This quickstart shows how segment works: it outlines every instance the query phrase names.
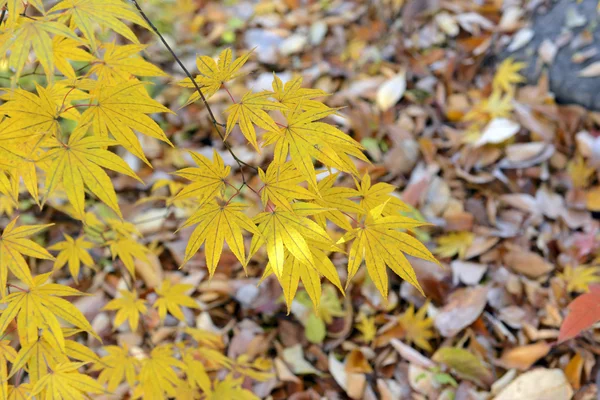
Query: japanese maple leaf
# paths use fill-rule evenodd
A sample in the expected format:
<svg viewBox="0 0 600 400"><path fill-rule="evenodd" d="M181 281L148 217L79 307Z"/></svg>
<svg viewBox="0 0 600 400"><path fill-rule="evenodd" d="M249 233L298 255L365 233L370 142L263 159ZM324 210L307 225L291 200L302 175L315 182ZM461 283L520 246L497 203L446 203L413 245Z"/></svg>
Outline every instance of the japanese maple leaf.
<svg viewBox="0 0 600 400"><path fill-rule="evenodd" d="M471 232L466 231L462 232L456 232L443 235L437 238L438 246L434 249L434 253L442 257L453 257L457 255L459 259L464 259L469 248L473 242L475 235Z"/></svg>
<svg viewBox="0 0 600 400"><path fill-rule="evenodd" d="M281 276L277 276L279 282L282 288L287 307L289 314L300 280L313 303L315 310L319 309L322 290L321 283L321 276L323 276L337 287L342 293L344 292L335 266L325 252L313 247L310 250L315 267L302 263L288 252L285 256L285 259ZM273 272L270 262L266 267L263 277L267 276Z"/></svg>
<svg viewBox="0 0 600 400"><path fill-rule="evenodd" d="M21 0L0 0L0 8L7 7L8 10L14 10L11 12L9 12L9 20L12 22L16 21L21 14L25 11L25 3ZM36 8L40 13L45 14L45 10L41 0L28 0L27 4Z"/></svg>
<svg viewBox="0 0 600 400"><path fill-rule="evenodd" d="M66 145L55 138L53 144L45 156L53 161L46 175L46 192L42 203L44 203L57 187L61 181L68 199L74 209L76 215L80 218L84 218L85 212L84 208L85 196L84 188L88 189L121 217L116 194L110 178L101 167L129 176L141 182L141 180L123 159L105 149L106 146L113 146L117 143L111 139L93 136L85 137L88 127L80 124L71 134Z"/></svg>
<svg viewBox="0 0 600 400"><path fill-rule="evenodd" d="M138 369L140 365L140 360L129 354L129 349L126 344L122 347L118 346L104 346L103 349L107 354L104 356L94 365L93 370L101 370L100 374L97 381L102 384L107 384L107 388L109 392L114 392L121 383L126 380L130 387L134 387Z"/></svg>
<svg viewBox="0 0 600 400"><path fill-rule="evenodd" d="M306 216L317 214L326 210L315 205L299 202L292 204L292 211L277 208L272 211L260 213L254 218L254 222L258 224L259 235L254 236L251 244L250 255L254 254L265 243L270 265L278 279L282 278L285 268L285 251L289 252L297 261L316 270L318 268L311 251L312 246L326 251L333 249L334 244L325 230Z"/></svg>
<svg viewBox="0 0 600 400"><path fill-rule="evenodd" d="M434 332L432 328L433 324L433 320L429 317L427 315L428 304L426 304L415 313L414 306L411 304L405 312L397 318L397 322L401 328L402 336L407 343L413 343L420 348L427 351L431 351L433 350L429 342L434 336Z"/></svg>
<svg viewBox="0 0 600 400"><path fill-rule="evenodd" d="M273 90L272 97L287 108L293 110L299 103L302 109L317 109L322 107L322 103L311 99L318 97L327 96L328 94L324 91L320 89L306 88L302 88L302 77L298 77L289 81L284 84L280 78L274 74L272 85Z"/></svg>
<svg viewBox="0 0 600 400"><path fill-rule="evenodd" d="M25 367L26 367L29 373L30 381L34 383L49 373L48 369L53 368L58 364L68 362L70 357L73 359L86 362L92 361L97 362L98 358L92 350L76 341L65 339L65 347L63 350L55 344L51 335L46 332L42 332L42 334L33 342L22 345L13 364L9 378L13 376ZM66 337L69 333L63 330L63 333Z"/></svg>
<svg viewBox="0 0 600 400"><path fill-rule="evenodd" d="M295 166L311 185L317 186L316 176L313 162L314 158L326 166L357 175L356 167L349 155L368 162L368 158L362 153L363 146L335 127L329 124L317 121L335 113L336 110L324 106L306 111L302 111L300 102L294 110L287 113L287 126L268 131L264 136L265 146L274 144L274 163L283 164L289 155Z"/></svg>
<svg viewBox="0 0 600 400"><path fill-rule="evenodd" d="M400 199L391 195L397 188L390 184L382 182L380 182L373 184L369 175L365 174L360 182L355 181L358 192L358 196L360 200L359 204L363 209L363 214L367 213L370 210L386 202L386 204L382 212L383 216L392 215L396 215L400 212L410 212L411 208Z"/></svg>
<svg viewBox="0 0 600 400"><path fill-rule="evenodd" d="M147 307L143 299L139 299L136 291L131 292L127 290L120 290L120 296L112 300L105 305L103 309L110 310L117 310L116 316L113 324L115 329L128 320L130 327L133 332L137 330L139 323L140 314L143 315L147 312Z"/></svg>
<svg viewBox="0 0 600 400"><path fill-rule="evenodd" d="M44 376L33 386L30 396L37 396L48 400L53 399L72 399L88 397L89 394L94 394L105 393L104 388L95 380L89 376L76 371L87 363L79 362L68 362L56 365L53 369L52 373Z"/></svg>
<svg viewBox="0 0 600 400"><path fill-rule="evenodd" d="M175 369L185 370L186 367L184 363L173 356L173 350L171 345L162 345L154 348L148 357L142 360L142 366L138 378L140 383L134 390L133 397L138 398L143 395L143 399L160 399L176 397L176 393L175 389L179 384L180 379Z"/></svg>
<svg viewBox="0 0 600 400"><path fill-rule="evenodd" d="M172 112L149 96L144 87L147 83L136 80L132 80L113 86L101 86L95 91L92 101L97 101L81 114L80 124L92 123L94 134L101 137L107 137L109 132L119 144L150 166L149 162L145 156L138 139L134 131L161 140L173 146L158 124L146 114L166 112Z"/></svg>
<svg viewBox="0 0 600 400"><path fill-rule="evenodd" d="M56 250L60 251L56 258L54 266L54 270L62 268L68 262L69 271L77 284L78 278L81 263L89 267L93 265L94 262L88 251L94 247L93 243L86 241L85 235L75 239L66 234L63 234L65 240L48 248L51 250Z"/></svg>
<svg viewBox="0 0 600 400"><path fill-rule="evenodd" d="M4 399L8 399L8 376L7 363L9 362L14 363L17 354L14 348L10 344L10 340L0 340L0 398Z"/></svg>
<svg viewBox="0 0 600 400"><path fill-rule="evenodd" d="M569 311L561 326L557 342L560 343L575 337L585 330L588 329L597 322L600 321L600 284L593 284L589 286L589 292L581 295L574 299L568 306Z"/></svg>
<svg viewBox="0 0 600 400"><path fill-rule="evenodd" d="M10 174L7 176L0 168L0 192L9 198L14 206L18 206L18 201L19 189L18 180L16 179Z"/></svg>
<svg viewBox="0 0 600 400"><path fill-rule="evenodd" d="M231 49L227 48L220 53L218 64L213 58L206 56L199 56L196 61L197 68L200 74L195 77L195 80L201 89L205 99L209 99L213 95L221 88L224 83L234 79L240 75L240 69L248 59L250 53L247 53L233 62ZM189 77L180 82L181 87L196 88ZM184 106L192 103L200 99L200 94L195 91L187 101Z"/></svg>
<svg viewBox="0 0 600 400"><path fill-rule="evenodd" d="M161 287L155 290L158 296L158 298L154 304L153 307L158 309L159 316L162 322L166 316L167 311L177 319L185 322L185 318L180 307L199 308L198 304L188 295L186 293L194 288L194 286L189 284L178 284L172 285L169 280L164 280Z"/></svg>
<svg viewBox="0 0 600 400"><path fill-rule="evenodd" d="M102 43L104 51L101 58L96 59L89 72L97 74L99 81L102 81L109 85L115 85L127 81L133 76L142 77L167 76L167 74L155 65L143 59L140 53L147 48L147 45L134 44L119 46L113 43Z"/></svg>
<svg viewBox="0 0 600 400"><path fill-rule="evenodd" d="M516 62L511 58L507 58L499 65L494 76L493 85L494 89L499 90L503 90L508 93L514 92L514 85L520 83L525 82L525 78L518 72L527 66L527 64L523 62Z"/></svg>
<svg viewBox="0 0 600 400"><path fill-rule="evenodd" d="M340 173L335 173L329 175L318 182L317 188L309 187L309 190L314 193L314 202L322 207L330 209L314 216L315 220L324 228L326 228L326 220L329 220L338 226L346 230L353 229L348 220L348 216L343 213L354 213L359 214L363 213L362 207L350 198L360 198L360 192L351 188L333 186Z"/></svg>
<svg viewBox="0 0 600 400"><path fill-rule="evenodd" d="M114 31L134 43L139 43L137 37L127 25L120 20L130 21L145 28L150 29L144 20L129 3L121 0L64 0L49 10L49 14L58 11L64 11L64 15L70 18L72 22L82 33L89 42L94 53L97 51L97 44L95 32L95 27L99 24Z"/></svg>
<svg viewBox="0 0 600 400"><path fill-rule="evenodd" d="M133 238L125 237L120 237L114 240L110 240L108 243L112 258L114 260L118 257L132 276L135 276L135 258L147 264L150 262L147 256L150 250Z"/></svg>
<svg viewBox="0 0 600 400"><path fill-rule="evenodd" d="M404 253L419 258L439 264L435 258L423 244L409 234L397 231L400 229L409 229L427 224L407 217L397 216L382 216L385 203L369 211L363 223L352 231L348 232L338 243L342 243L349 240L354 239L349 252L348 263L348 276L346 287L357 272L359 267L364 259L370 277L384 298L387 298L388 288L388 279L386 265L402 278L410 283L422 293L424 293L417 280L416 275Z"/></svg>
<svg viewBox="0 0 600 400"><path fill-rule="evenodd" d="M84 50L80 47L83 43L79 40L76 40L62 36L55 36L52 41L52 50L54 58L55 67L68 78L72 79L76 79L77 75L69 60L90 62L94 59L93 55Z"/></svg>
<svg viewBox="0 0 600 400"><path fill-rule="evenodd" d="M81 41L75 33L62 23L50 20L51 17L43 17L36 19L31 19L19 16L14 22L9 21L0 28L0 54L4 55L10 50L10 55L8 59L9 66L16 70L16 79L20 77L31 50L32 48L35 53L46 74L48 81L53 81L54 68L53 47L51 35L58 35L72 39L72 40Z"/></svg>
<svg viewBox="0 0 600 400"><path fill-rule="evenodd" d="M304 200L313 199L315 196L305 188L298 184L306 180L304 176L300 173L290 161L282 165L271 163L266 172L259 168L259 176L264 185L261 191L261 199L264 207L270 201L277 206L292 211L291 200Z"/></svg>
<svg viewBox="0 0 600 400"><path fill-rule="evenodd" d="M0 238L0 293L4 296L7 280L8 269L21 281L28 285L32 285L34 281L28 265L23 256L30 256L35 258L51 260L55 258L42 247L31 240L28 237L52 225L24 225L16 228L17 217L6 226Z"/></svg>
<svg viewBox="0 0 600 400"><path fill-rule="evenodd" d="M0 125L0 146L5 141L43 135L50 136L55 135L59 129L59 123L58 118L62 113L48 89L36 84L36 89L37 95L21 89L10 90L9 100L0 107L0 112L11 117L2 121Z"/></svg>
<svg viewBox="0 0 600 400"><path fill-rule="evenodd" d="M22 345L36 341L38 337L40 328L48 332L53 344L61 349L65 350L65 339L58 318L60 318L76 327L93 334L93 329L85 317L73 304L58 296L80 296L85 294L70 287L57 284L47 283L51 273L36 275L26 291L19 291L8 294L1 302L8 305L0 316L0 334L5 332L10 322L16 317L19 336Z"/></svg>
<svg viewBox="0 0 600 400"><path fill-rule="evenodd" d="M286 108L282 105L268 99L272 96L272 92L265 91L257 93L247 92L240 101L228 107L226 111L229 114L227 120L225 138L226 139L232 130L236 123L239 124L240 129L245 137L256 150L260 151L258 146L256 134L255 125L266 130L278 130L278 127L272 118L265 110L281 110Z"/></svg>
<svg viewBox="0 0 600 400"><path fill-rule="evenodd" d="M185 222L183 226L197 225L191 235L185 253L183 265L194 255L203 243L207 267L211 277L214 273L222 253L224 241L228 244L229 248L244 267L247 264L242 229L254 234L260 233L252 221L243 211L247 206L240 203L227 203L220 199L213 199L200 208Z"/></svg>
<svg viewBox="0 0 600 400"><path fill-rule="evenodd" d="M217 196L222 194L225 187L225 179L230 175L231 167L225 166L223 160L216 150L213 151L213 162L203 155L193 152L188 152L198 167L185 168L177 171L174 174L189 180L193 182L184 188L174 197L173 201L184 199L192 197L196 197L199 202L198 206L202 205L204 200L209 200Z"/></svg>

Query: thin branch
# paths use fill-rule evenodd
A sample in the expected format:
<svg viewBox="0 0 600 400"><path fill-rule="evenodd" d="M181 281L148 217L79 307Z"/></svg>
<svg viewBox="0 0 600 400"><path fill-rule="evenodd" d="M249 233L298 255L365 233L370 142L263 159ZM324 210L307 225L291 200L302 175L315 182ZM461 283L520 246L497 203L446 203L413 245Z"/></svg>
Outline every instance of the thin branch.
<svg viewBox="0 0 600 400"><path fill-rule="evenodd" d="M7 11L7 7L5 5L3 8L2 6L2 11L0 15L0 26L4 21L4 19Z"/></svg>
<svg viewBox="0 0 600 400"><path fill-rule="evenodd" d="M259 170L255 167L241 160L233 151L230 145L226 142L225 137L220 128L224 126L224 124L218 123L210 106L200 87L197 83L192 75L184 65L174 51L166 41L155 25L150 20L143 10L141 8L137 0L131 0L142 17L157 35L162 43L173 57L179 66L190 80L194 86L194 87L208 111L212 123L223 142L226 148L238 165L241 173L243 182L245 183L246 179L243 172L243 166L246 166L256 171Z"/></svg>

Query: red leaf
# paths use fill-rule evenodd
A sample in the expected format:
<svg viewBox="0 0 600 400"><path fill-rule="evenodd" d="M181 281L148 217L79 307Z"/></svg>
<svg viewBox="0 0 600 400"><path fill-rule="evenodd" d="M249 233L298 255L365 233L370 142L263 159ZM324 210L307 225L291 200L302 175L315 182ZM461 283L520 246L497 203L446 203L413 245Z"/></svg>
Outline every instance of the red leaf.
<svg viewBox="0 0 600 400"><path fill-rule="evenodd" d="M568 307L569 312L560 329L558 340L558 344L576 336L586 329L587 329L600 320L600 285L590 285L590 292L581 295L571 302Z"/></svg>

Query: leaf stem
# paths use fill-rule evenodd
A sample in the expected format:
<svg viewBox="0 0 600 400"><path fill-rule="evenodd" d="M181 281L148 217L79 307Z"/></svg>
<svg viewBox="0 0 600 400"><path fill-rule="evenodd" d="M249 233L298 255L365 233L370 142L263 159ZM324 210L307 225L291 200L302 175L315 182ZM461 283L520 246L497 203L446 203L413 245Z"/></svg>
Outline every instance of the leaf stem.
<svg viewBox="0 0 600 400"><path fill-rule="evenodd" d="M142 9L137 0L131 0L134 5L142 17L157 35L162 43L169 52L172 55L176 62L190 80L205 106L209 114L211 122L215 128L226 148L238 165L242 176L242 180L245 184L246 180L242 167L246 166L256 171L259 170L255 167L241 160L233 151L230 145L226 142L225 137L220 128L223 124L218 123L211 108L208 103L206 98L200 87L192 75L184 65L171 47L166 41L155 25L151 21Z"/></svg>

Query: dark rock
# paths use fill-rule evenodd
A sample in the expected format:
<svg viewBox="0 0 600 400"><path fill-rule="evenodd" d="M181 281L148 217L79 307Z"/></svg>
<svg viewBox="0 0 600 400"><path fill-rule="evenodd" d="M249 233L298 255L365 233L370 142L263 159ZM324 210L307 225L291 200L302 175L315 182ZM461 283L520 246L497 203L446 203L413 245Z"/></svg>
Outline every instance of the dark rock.
<svg viewBox="0 0 600 400"><path fill-rule="evenodd" d="M580 72L588 66L600 60L600 14L597 0L583 0L579 2L571 0L553 0L538 6L533 12L531 29L535 32L532 40L524 46L514 52L504 51L503 58L511 56L517 60L526 62L529 66L522 72L530 82L535 83L544 71L548 72L550 87L558 103L572 103L581 105L589 109L600 110L600 76L590 77L579 77ZM547 39L558 49L554 58L547 66L540 56L540 47ZM583 54L589 55L589 57L581 56Z"/></svg>

